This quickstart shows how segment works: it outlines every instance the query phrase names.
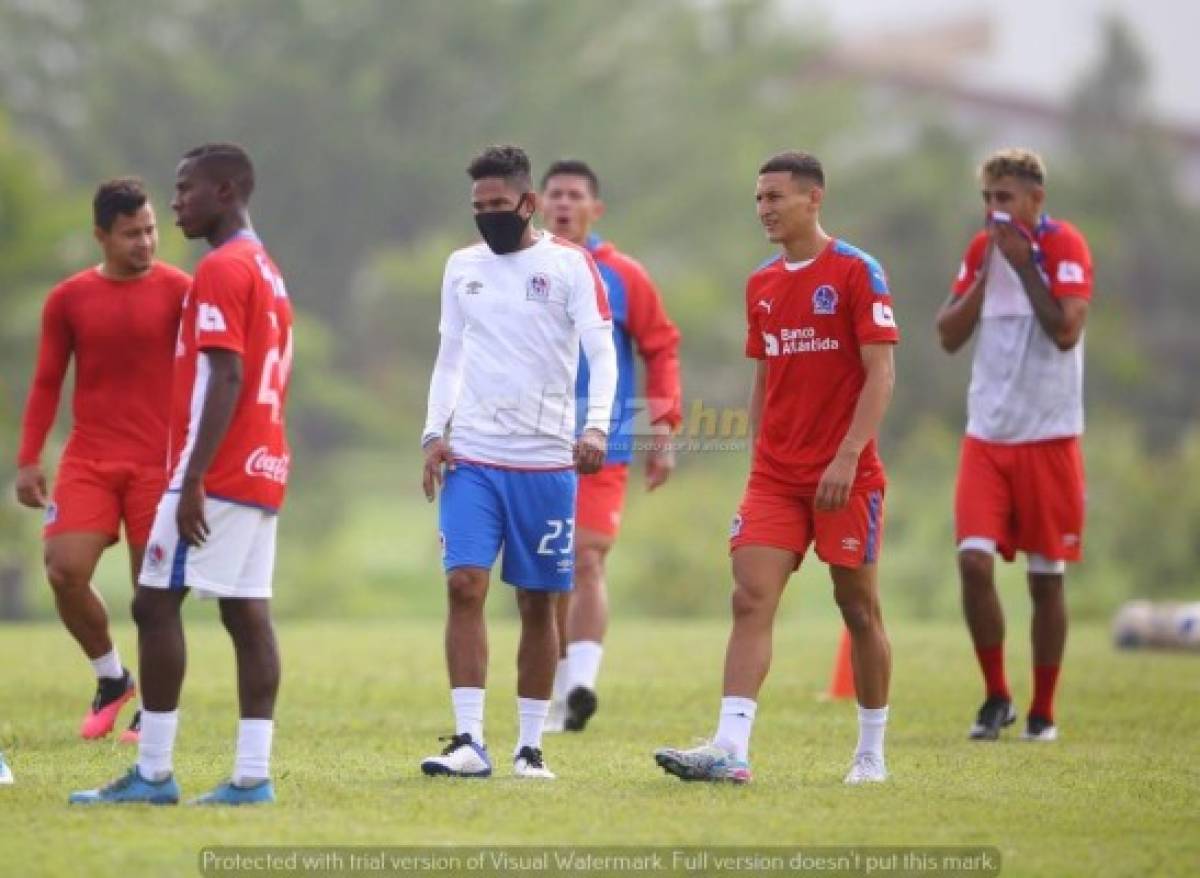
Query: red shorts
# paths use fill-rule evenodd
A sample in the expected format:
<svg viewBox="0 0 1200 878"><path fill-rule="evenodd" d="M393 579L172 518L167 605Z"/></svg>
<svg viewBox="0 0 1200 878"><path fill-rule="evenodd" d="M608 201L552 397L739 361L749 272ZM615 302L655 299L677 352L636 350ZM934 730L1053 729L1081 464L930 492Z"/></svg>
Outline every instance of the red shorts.
<svg viewBox="0 0 1200 878"><path fill-rule="evenodd" d="M158 503L166 488L168 479L164 467L63 457L55 480L51 501L45 512L44 536L49 537L68 532L98 532L108 535L113 543L119 538L121 521L125 524L126 539L131 545L144 546L148 540Z"/></svg>
<svg viewBox="0 0 1200 878"><path fill-rule="evenodd" d="M956 542L975 536L994 540L1001 555L1010 562L1018 551L1038 554L1050 560L1074 562L1081 560L1085 505L1085 483L1082 457L1078 437L1019 444L997 444L966 436L962 448L955 500Z"/></svg>
<svg viewBox="0 0 1200 878"><path fill-rule="evenodd" d="M825 563L842 567L855 568L877 562L881 547L883 528L883 489L854 492L844 508L831 512L814 509L814 496L789 495L748 487L731 528L730 551L743 546L767 546L793 551L802 559L810 544L815 542L817 557Z"/></svg>
<svg viewBox="0 0 1200 878"><path fill-rule="evenodd" d="M577 506L575 527L595 531L615 538L619 530L628 476L628 465L623 463L606 464L598 473L581 476L578 485Z"/></svg>

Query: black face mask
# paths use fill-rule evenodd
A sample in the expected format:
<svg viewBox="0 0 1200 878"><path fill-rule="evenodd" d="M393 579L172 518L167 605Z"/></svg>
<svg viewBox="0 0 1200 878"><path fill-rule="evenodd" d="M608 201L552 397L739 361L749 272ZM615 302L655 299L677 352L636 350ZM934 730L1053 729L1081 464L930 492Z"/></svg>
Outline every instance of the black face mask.
<svg viewBox="0 0 1200 878"><path fill-rule="evenodd" d="M501 255L513 253L519 248L523 234L532 217L522 217L519 212L525 199L523 195L514 210L508 211L492 211L475 214L475 223L482 237L494 254Z"/></svg>

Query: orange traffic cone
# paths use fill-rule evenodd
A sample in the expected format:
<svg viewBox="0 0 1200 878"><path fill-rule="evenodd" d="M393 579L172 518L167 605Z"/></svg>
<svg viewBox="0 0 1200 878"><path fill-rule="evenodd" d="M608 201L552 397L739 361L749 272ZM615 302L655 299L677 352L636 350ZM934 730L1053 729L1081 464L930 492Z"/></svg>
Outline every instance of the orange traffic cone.
<svg viewBox="0 0 1200 878"><path fill-rule="evenodd" d="M843 628L835 659L832 675L825 697L830 700L841 699L851 699L855 697L855 689L851 653L851 642L848 630Z"/></svg>

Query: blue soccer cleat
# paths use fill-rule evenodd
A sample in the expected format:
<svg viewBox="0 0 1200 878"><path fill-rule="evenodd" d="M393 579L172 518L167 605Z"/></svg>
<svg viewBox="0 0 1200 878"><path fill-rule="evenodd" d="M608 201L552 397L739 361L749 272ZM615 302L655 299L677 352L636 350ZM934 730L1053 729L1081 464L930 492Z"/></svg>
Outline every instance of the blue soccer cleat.
<svg viewBox="0 0 1200 878"><path fill-rule="evenodd" d="M267 778L251 786L239 786L231 780L222 783L208 793L190 801L189 805L214 806L233 806L271 804L276 802L272 781Z"/></svg>
<svg viewBox="0 0 1200 878"><path fill-rule="evenodd" d="M686 781L728 782L743 785L752 781L749 763L738 759L730 752L710 742L690 749L663 748L655 751L655 761L664 771Z"/></svg>
<svg viewBox="0 0 1200 878"><path fill-rule="evenodd" d="M0 753L0 785L6 785L14 783L14 778L4 758L3 753Z"/></svg>
<svg viewBox="0 0 1200 878"><path fill-rule="evenodd" d="M137 804L170 805L177 804L180 797L180 791L173 774L162 781L150 781L144 778L135 765L124 775L103 788L73 792L69 798L69 804L87 805L96 804Z"/></svg>

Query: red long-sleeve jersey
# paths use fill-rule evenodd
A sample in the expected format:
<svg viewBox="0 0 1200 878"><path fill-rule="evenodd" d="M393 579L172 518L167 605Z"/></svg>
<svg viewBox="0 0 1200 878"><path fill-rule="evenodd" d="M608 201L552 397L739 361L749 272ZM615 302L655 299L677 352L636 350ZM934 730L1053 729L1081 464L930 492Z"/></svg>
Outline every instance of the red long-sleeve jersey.
<svg viewBox="0 0 1200 878"><path fill-rule="evenodd" d="M131 280L110 280L93 267L67 278L50 293L44 306L39 353L24 414L18 467L38 463L48 433L54 422L69 361L75 356L72 430L64 455L92 460L166 466L173 362L183 300L192 280L185 272L163 263L155 263L147 275Z"/></svg>

